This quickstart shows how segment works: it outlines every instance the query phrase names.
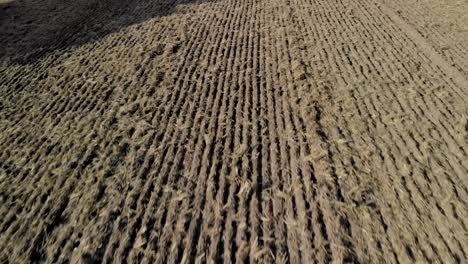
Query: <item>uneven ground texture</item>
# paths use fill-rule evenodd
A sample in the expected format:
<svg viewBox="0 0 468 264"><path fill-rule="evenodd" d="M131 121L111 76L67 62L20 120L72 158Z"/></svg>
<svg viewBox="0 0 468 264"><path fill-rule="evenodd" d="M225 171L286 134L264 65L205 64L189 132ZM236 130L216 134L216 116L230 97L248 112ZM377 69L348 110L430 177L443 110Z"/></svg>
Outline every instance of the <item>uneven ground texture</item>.
<svg viewBox="0 0 468 264"><path fill-rule="evenodd" d="M18 0L0 5L0 263L52 262L231 263L305 263L320 262L403 263L427 262L466 263L468 259L468 32L460 23L467 21L468 2L424 0L219 0L205 1L141 0L135 1L113 0Z"/></svg>

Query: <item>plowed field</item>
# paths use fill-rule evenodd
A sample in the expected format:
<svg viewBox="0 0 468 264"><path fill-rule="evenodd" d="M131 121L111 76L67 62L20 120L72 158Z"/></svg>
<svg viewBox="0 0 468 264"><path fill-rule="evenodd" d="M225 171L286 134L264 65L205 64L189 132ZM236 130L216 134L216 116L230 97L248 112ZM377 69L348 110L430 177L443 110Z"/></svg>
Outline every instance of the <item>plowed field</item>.
<svg viewBox="0 0 468 264"><path fill-rule="evenodd" d="M323 263L327 262L384 263L466 263L468 259L468 70L468 1L428 0L198 0L75 0L16 0L0 2L0 263L44 262L49 263L244 263Z"/></svg>

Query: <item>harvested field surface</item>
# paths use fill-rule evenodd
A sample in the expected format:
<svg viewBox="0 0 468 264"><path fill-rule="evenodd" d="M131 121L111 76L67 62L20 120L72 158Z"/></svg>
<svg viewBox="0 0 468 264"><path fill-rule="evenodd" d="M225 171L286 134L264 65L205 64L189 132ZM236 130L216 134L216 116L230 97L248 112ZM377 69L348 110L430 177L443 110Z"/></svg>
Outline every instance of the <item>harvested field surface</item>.
<svg viewBox="0 0 468 264"><path fill-rule="evenodd" d="M468 60L467 1L365 0L140 0L134 1L112 0L13 0L0 3L0 263L44 262L49 263L135 263L342 263L467 263L468 257Z"/></svg>

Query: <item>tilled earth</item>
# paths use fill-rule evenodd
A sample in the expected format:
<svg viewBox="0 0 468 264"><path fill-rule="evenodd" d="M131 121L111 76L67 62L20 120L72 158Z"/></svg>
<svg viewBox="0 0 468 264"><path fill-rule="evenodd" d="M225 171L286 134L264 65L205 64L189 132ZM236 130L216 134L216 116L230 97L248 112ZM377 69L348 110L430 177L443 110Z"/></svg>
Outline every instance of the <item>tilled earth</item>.
<svg viewBox="0 0 468 264"><path fill-rule="evenodd" d="M15 0L0 5L0 263L52 262L231 263L310 263L315 262L408 263L422 262L465 263L468 259L468 29L468 2L424 0L217 0L205 1L141 0L135 1L113 0Z"/></svg>

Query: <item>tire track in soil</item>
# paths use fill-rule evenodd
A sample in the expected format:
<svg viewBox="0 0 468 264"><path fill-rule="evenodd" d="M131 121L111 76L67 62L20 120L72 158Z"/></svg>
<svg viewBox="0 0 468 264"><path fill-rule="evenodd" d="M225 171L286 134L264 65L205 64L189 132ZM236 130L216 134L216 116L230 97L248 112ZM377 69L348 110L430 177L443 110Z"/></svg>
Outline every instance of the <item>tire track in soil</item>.
<svg viewBox="0 0 468 264"><path fill-rule="evenodd" d="M424 37L417 32L415 28L412 27L406 22L396 13L391 9L383 3L379 3L378 5L382 12L393 20L408 36L420 49L432 62L434 64L441 68L442 71L454 82L456 86L461 87L468 87L468 81L462 73L456 68L448 63L427 41Z"/></svg>

